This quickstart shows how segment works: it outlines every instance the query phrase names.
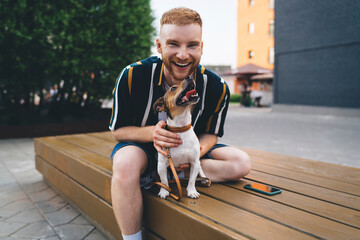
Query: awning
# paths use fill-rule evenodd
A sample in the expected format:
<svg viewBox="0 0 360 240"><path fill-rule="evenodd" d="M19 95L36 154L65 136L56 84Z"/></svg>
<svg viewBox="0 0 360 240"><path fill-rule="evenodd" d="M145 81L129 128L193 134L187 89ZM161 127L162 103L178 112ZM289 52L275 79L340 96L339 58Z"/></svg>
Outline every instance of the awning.
<svg viewBox="0 0 360 240"><path fill-rule="evenodd" d="M269 80L274 78L273 73L264 73L266 74L261 74L255 75L250 78L252 80Z"/></svg>
<svg viewBox="0 0 360 240"><path fill-rule="evenodd" d="M246 77L250 77L254 75L269 73L270 73L274 72L270 69L264 68L254 64L247 64L238 68L229 70L224 72L219 75L224 76L229 76Z"/></svg>

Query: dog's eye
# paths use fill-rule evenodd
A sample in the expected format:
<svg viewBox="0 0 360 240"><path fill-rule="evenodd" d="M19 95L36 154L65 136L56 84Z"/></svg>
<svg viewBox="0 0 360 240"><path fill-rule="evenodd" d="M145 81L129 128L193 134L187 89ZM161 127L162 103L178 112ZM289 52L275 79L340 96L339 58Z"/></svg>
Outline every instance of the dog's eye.
<svg viewBox="0 0 360 240"><path fill-rule="evenodd" d="M174 86L170 89L170 91L174 91L178 88L175 86Z"/></svg>

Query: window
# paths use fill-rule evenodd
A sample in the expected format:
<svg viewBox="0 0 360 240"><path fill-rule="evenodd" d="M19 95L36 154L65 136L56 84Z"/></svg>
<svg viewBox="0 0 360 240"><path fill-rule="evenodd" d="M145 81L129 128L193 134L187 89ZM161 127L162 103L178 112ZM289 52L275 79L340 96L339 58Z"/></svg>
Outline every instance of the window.
<svg viewBox="0 0 360 240"><path fill-rule="evenodd" d="M250 59L254 58L254 51L252 50L251 49L248 53L248 58Z"/></svg>
<svg viewBox="0 0 360 240"><path fill-rule="evenodd" d="M255 0L249 0L249 6L254 6L255 2Z"/></svg>
<svg viewBox="0 0 360 240"><path fill-rule="evenodd" d="M255 24L253 23L249 23L249 29L248 30L250 34L254 34L255 30Z"/></svg>
<svg viewBox="0 0 360 240"><path fill-rule="evenodd" d="M269 62L270 64L274 64L274 47L270 47L272 48L269 48Z"/></svg>
<svg viewBox="0 0 360 240"><path fill-rule="evenodd" d="M273 37L274 35L274 20L270 20L269 25L269 35Z"/></svg>
<svg viewBox="0 0 360 240"><path fill-rule="evenodd" d="M274 9L275 5L275 0L269 0L269 7L270 9Z"/></svg>

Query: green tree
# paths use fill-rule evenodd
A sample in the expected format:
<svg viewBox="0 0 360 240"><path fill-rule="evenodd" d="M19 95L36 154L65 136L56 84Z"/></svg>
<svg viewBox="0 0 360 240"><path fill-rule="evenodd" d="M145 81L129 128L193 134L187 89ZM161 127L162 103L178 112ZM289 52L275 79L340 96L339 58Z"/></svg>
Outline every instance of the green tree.
<svg viewBox="0 0 360 240"><path fill-rule="evenodd" d="M9 0L0 1L0 66L0 88L2 88L1 97L2 105L11 102L16 105L20 98L29 99L30 92L36 89L40 89L45 86L46 76L52 71L51 64L54 54L51 47L47 40L47 30L45 21L47 12L42 3L44 1L33 1L30 5L28 1L22 0L15 1Z"/></svg>
<svg viewBox="0 0 360 240"><path fill-rule="evenodd" d="M41 0L1 0L0 6L0 112L6 105L18 103L20 98L29 99L31 92L39 91L50 83L58 83L63 79L65 91L70 91L74 86L96 99L103 97L110 96L117 76L121 69L128 64L149 56L153 45L154 29L152 25L153 18L150 6L150 0L69 0L63 1Z"/></svg>
<svg viewBox="0 0 360 240"><path fill-rule="evenodd" d="M151 14L151 10L149 0L138 0L116 1L112 0L102 1L90 0L92 1L80 1L73 0L69 1L57 1L52 7L54 19L54 26L51 30L51 40L56 50L56 58L63 60L57 62L58 73L61 79L64 79L69 86L76 85L80 85L92 95L98 94L105 95L110 95L109 91L113 86L114 81L121 68L132 62L150 55L151 46L153 45L154 30L152 26L153 18Z"/></svg>

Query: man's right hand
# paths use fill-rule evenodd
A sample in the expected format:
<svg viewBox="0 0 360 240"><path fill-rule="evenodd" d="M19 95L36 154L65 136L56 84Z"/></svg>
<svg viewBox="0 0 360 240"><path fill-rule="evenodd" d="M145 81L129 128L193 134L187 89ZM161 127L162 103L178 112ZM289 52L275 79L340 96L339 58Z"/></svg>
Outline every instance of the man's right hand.
<svg viewBox="0 0 360 240"><path fill-rule="evenodd" d="M167 153L163 150L163 148L167 148L176 147L180 144L182 144L182 142L179 136L175 133L173 133L165 129L166 124L164 121L160 121L156 124L153 136L154 147L155 147L157 151L167 157Z"/></svg>

